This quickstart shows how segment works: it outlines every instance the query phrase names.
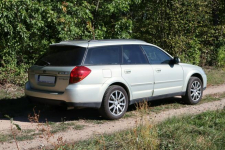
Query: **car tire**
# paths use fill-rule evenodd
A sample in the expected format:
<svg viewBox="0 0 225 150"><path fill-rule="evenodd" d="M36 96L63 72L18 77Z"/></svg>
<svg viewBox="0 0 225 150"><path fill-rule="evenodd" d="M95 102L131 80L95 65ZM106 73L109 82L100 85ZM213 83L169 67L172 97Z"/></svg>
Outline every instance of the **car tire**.
<svg viewBox="0 0 225 150"><path fill-rule="evenodd" d="M113 85L109 87L108 88L105 93L103 99L102 104L100 110L101 115L105 118L108 119L113 120L122 118L126 112L128 107L128 97L126 91L121 86Z"/></svg>
<svg viewBox="0 0 225 150"><path fill-rule="evenodd" d="M188 104L189 104L193 105L198 103L202 98L203 88L202 82L199 78L195 77L191 77L189 80L187 87L186 93L185 96L183 96L184 101Z"/></svg>

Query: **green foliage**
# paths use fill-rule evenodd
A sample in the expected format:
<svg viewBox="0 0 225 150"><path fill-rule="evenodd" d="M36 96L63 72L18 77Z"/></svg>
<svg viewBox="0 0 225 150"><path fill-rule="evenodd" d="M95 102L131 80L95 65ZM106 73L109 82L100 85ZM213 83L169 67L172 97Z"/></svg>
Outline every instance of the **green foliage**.
<svg viewBox="0 0 225 150"><path fill-rule="evenodd" d="M203 66L210 65L224 66L224 50L222 50L224 45L225 27L225 2L222 0L217 0L213 1L209 0L174 0L170 1L166 0L155 0L151 1L143 0L111 0L107 1L99 0L71 0L65 1L47 0L43 1L23 0L24 1L16 0L12 1L6 0L1 0L0 5L0 84L11 83L22 85L27 79L26 73L28 68L47 50L50 44L64 40L83 39L100 39L123 38L132 38L141 39L159 46L174 55L181 57L181 61Z"/></svg>
<svg viewBox="0 0 225 150"><path fill-rule="evenodd" d="M218 50L218 54L217 58L218 66L220 67L224 67L225 65L225 46L221 46Z"/></svg>

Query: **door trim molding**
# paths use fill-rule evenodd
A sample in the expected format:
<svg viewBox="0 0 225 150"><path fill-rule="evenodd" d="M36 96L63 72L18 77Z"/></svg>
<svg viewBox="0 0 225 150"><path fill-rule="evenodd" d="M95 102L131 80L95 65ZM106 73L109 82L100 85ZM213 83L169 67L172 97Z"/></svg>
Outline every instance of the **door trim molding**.
<svg viewBox="0 0 225 150"><path fill-rule="evenodd" d="M155 100L162 99L170 97L179 96L184 96L186 92L176 92L178 93L173 93L162 95L149 97L145 97L131 100L129 104L129 105L141 102L147 101L151 101Z"/></svg>
<svg viewBox="0 0 225 150"><path fill-rule="evenodd" d="M162 83L177 82L182 81L184 80L182 79L178 79L180 80L173 80L161 81L154 82L155 84Z"/></svg>
<svg viewBox="0 0 225 150"><path fill-rule="evenodd" d="M154 83L152 82L147 82L145 83L139 83L131 84L131 86L137 86L144 85L148 85L149 84L150 85Z"/></svg>

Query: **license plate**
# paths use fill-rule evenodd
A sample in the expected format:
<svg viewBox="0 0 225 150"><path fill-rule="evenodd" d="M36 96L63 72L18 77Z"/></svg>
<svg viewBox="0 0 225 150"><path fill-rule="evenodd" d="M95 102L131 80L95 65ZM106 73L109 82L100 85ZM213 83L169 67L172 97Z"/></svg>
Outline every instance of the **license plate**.
<svg viewBox="0 0 225 150"><path fill-rule="evenodd" d="M38 82L44 83L48 83L53 84L55 83L55 77L51 76L39 76Z"/></svg>

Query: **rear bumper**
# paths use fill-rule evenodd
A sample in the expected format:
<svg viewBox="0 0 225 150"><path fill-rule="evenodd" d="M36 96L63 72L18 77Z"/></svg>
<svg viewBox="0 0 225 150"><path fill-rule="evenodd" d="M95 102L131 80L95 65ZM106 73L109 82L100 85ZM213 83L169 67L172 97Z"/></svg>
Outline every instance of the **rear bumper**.
<svg viewBox="0 0 225 150"><path fill-rule="evenodd" d="M55 92L38 90L32 89L29 82L28 81L25 85L25 94L31 102L47 104L51 105L68 106L81 107L100 108L101 106L101 98L99 90L100 89L98 85L69 85L65 90L65 92Z"/></svg>
<svg viewBox="0 0 225 150"><path fill-rule="evenodd" d="M99 108L101 105L101 103L78 103L68 102L61 100L56 100L41 98L37 97L27 96L27 98L28 98L30 102L34 103L45 104L59 106L75 107L82 107L95 108Z"/></svg>

